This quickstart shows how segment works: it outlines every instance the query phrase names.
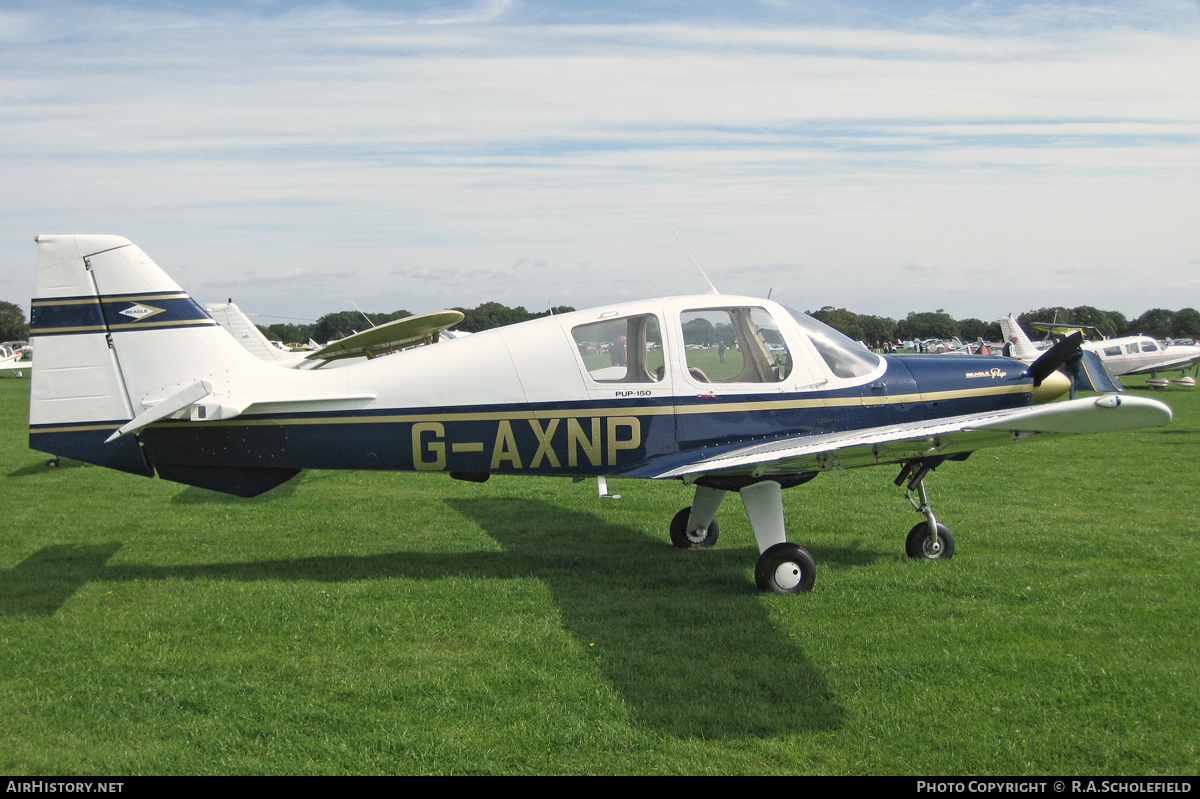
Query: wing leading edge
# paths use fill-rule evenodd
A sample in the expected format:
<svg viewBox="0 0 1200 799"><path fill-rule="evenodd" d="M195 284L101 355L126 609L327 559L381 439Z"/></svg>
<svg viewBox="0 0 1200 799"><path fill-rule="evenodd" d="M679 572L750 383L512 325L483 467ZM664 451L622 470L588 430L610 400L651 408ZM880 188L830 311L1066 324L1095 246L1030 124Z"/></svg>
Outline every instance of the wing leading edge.
<svg viewBox="0 0 1200 799"><path fill-rule="evenodd" d="M1024 408L973 414L930 421L836 433L793 437L744 447L661 473L656 478L683 478L686 483L708 475L765 477L902 462L938 456L944 457L1016 441L1040 433L1073 434L1110 432L1166 425L1173 419L1170 407L1154 399L1116 395L1106 395Z"/></svg>

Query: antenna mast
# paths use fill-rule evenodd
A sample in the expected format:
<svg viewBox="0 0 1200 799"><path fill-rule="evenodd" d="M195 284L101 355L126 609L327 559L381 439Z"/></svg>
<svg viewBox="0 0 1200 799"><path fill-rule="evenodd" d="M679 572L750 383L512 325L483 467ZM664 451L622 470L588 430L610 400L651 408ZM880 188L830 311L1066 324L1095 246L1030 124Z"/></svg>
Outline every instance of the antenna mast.
<svg viewBox="0 0 1200 799"><path fill-rule="evenodd" d="M375 322L374 324L352 299L351 301L352 305L355 307L364 318L370 324L372 328L376 327Z"/></svg>
<svg viewBox="0 0 1200 799"><path fill-rule="evenodd" d="M668 225L695 265L707 284L709 285L711 294L721 294L709 279L700 265L668 220Z"/></svg>

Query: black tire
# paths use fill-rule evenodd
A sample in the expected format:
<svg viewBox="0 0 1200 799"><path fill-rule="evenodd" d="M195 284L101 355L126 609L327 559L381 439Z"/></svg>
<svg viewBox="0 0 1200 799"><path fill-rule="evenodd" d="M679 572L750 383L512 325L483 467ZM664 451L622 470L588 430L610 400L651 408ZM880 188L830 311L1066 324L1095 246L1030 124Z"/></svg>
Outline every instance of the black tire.
<svg viewBox="0 0 1200 799"><path fill-rule="evenodd" d="M782 594L796 594L811 591L815 582L815 564L810 554L805 550L797 545L785 542L771 546L760 557L756 565L755 576L757 586L760 591Z"/></svg>
<svg viewBox="0 0 1200 799"><path fill-rule="evenodd" d="M954 537L949 529L941 524L937 524L937 532L939 551L931 551L932 538L930 534L927 522L923 521L913 527L908 534L905 547L907 556L914 559L949 560L953 556L955 545Z"/></svg>
<svg viewBox="0 0 1200 799"><path fill-rule="evenodd" d="M718 539L719 533L719 525L716 519L714 518L703 535L696 535L701 531L688 535L687 525L690 518L691 510L690 506L684 508L675 515L670 525L670 537L673 545L680 548L691 548L710 547L714 545Z"/></svg>

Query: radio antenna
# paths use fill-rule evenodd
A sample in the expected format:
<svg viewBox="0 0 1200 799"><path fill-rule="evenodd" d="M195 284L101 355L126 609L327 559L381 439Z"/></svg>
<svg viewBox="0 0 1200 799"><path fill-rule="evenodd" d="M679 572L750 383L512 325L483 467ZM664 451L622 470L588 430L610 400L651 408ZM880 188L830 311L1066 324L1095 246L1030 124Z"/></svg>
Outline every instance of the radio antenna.
<svg viewBox="0 0 1200 799"><path fill-rule="evenodd" d="M707 284L709 285L711 294L721 294L713 284L681 238L668 220L668 225L695 265Z"/></svg>
<svg viewBox="0 0 1200 799"><path fill-rule="evenodd" d="M375 322L374 324L352 299L351 301L352 305L356 308L366 321L370 324L372 328L376 327Z"/></svg>

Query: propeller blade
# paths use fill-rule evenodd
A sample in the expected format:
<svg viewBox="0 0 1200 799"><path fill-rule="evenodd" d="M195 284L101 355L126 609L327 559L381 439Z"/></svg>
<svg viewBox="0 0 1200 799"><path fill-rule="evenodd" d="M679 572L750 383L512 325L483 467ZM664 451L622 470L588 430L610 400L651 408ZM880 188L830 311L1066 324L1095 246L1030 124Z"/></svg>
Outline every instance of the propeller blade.
<svg viewBox="0 0 1200 799"><path fill-rule="evenodd" d="M1033 377L1035 386L1040 386L1043 380L1066 362L1073 354L1081 349L1082 333L1077 331L1058 342L1037 359L1025 373Z"/></svg>

